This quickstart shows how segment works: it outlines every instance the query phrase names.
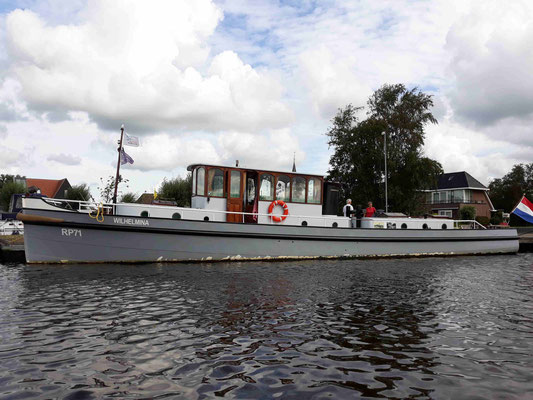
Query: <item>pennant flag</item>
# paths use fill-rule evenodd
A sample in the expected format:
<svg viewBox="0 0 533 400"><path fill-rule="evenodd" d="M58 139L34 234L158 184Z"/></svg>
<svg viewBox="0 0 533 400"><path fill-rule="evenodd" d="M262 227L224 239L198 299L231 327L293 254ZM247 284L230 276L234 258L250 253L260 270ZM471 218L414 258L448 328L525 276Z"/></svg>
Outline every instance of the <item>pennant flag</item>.
<svg viewBox="0 0 533 400"><path fill-rule="evenodd" d="M123 144L127 146L138 147L140 146L140 142L139 137L135 136L131 136L124 132L124 142Z"/></svg>
<svg viewBox="0 0 533 400"><path fill-rule="evenodd" d="M128 163L133 164L134 162L134 160L125 152L123 148L121 148L121 154L120 159L121 161L121 165L128 164Z"/></svg>
<svg viewBox="0 0 533 400"><path fill-rule="evenodd" d="M153 197L155 201L157 199L158 195L156 191L156 189L154 189L154 197Z"/></svg>
<svg viewBox="0 0 533 400"><path fill-rule="evenodd" d="M531 203L524 195L521 200L512 212L513 213L529 223L533 223L533 203Z"/></svg>

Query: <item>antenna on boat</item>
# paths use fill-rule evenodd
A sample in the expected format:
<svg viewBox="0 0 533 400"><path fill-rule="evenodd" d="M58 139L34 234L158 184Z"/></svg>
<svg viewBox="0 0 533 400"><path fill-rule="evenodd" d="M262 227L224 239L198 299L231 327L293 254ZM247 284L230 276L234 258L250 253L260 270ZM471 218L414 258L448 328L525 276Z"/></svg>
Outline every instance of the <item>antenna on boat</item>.
<svg viewBox="0 0 533 400"><path fill-rule="evenodd" d="M118 154L117 169L115 183L113 199L112 200L113 204L116 204L117 200L117 195L119 180L120 175L119 175L121 160L122 146L123 142L124 128L124 124L122 124L121 128L121 132L120 141L118 142L119 146L117 150L118 150Z"/></svg>

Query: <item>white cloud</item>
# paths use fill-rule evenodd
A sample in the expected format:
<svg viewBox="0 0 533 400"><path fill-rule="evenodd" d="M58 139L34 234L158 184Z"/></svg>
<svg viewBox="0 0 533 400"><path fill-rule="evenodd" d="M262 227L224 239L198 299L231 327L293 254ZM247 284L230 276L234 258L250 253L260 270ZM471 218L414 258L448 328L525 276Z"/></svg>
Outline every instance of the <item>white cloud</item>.
<svg viewBox="0 0 533 400"><path fill-rule="evenodd" d="M104 127L119 125L123 121L138 129L150 130L174 127L217 130L230 129L259 129L284 126L290 118L290 112L281 100L282 88L275 80L243 63L235 53L229 51L216 55L210 63L208 58L209 52L206 42L222 17L221 11L208 0L188 1L161 0L156 2L142 2L130 0L112 1L94 0L80 14L83 18L79 24L51 26L30 10L15 10L7 16L7 39L13 61L12 72L21 84L23 96L35 109L46 110L86 111Z"/></svg>
<svg viewBox="0 0 533 400"><path fill-rule="evenodd" d="M339 60L324 46L320 46L319 48L307 51L301 54L300 59L300 68L302 72L300 76L308 92L315 110L323 118L331 118L337 111L337 109L351 103L357 106L365 104L368 97L372 92L369 86L357 78L353 66L357 63L353 56L344 57Z"/></svg>
<svg viewBox="0 0 533 400"><path fill-rule="evenodd" d="M470 12L456 22L450 29L447 39L447 47L453 56L450 69L456 79L456 84L452 91L452 104L457 115L480 126L491 125L505 118L525 119L533 116L533 54L531 43L533 36L533 3L526 1L503 2L497 1L484 1L473 4Z"/></svg>
<svg viewBox="0 0 533 400"><path fill-rule="evenodd" d="M297 139L291 135L288 129L272 130L269 135L256 135L248 133L229 132L219 136L218 145L222 152L221 159L229 165L233 165L238 159L241 167L255 168L289 170L292 166L294 152L299 162L304 160L306 154L299 149L299 144Z"/></svg>
<svg viewBox="0 0 533 400"><path fill-rule="evenodd" d="M81 158L77 156L75 156L70 154L61 153L57 154L52 154L47 157L47 161L52 161L57 163L71 166L72 165L79 165L81 162Z"/></svg>

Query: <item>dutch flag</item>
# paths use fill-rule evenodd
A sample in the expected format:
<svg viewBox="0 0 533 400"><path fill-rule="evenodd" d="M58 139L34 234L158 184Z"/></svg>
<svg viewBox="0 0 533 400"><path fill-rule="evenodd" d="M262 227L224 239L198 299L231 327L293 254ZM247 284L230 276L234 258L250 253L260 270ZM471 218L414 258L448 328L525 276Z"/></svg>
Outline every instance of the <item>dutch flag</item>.
<svg viewBox="0 0 533 400"><path fill-rule="evenodd" d="M521 218L530 223L533 223L533 203L531 203L524 195L521 200L512 212Z"/></svg>

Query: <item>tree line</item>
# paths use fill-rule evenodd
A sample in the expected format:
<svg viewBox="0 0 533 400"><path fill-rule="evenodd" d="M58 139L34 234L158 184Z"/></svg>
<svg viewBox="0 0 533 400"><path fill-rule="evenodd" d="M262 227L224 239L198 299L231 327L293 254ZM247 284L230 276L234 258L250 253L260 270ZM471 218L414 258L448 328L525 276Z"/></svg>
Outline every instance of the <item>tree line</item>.
<svg viewBox="0 0 533 400"><path fill-rule="evenodd" d="M185 178L179 176L171 179L165 179L156 191L159 199L175 201L178 206L183 207L189 207L192 193L191 189L192 181L190 172ZM13 194L25 194L28 189L24 183L26 177L18 175L0 174L0 210L6 211L9 207L11 199ZM94 201L88 184L83 183L78 185L73 186L67 190L65 198L69 200L90 201ZM109 203L112 199L115 183L115 176L110 176L106 179L100 177L100 185L96 188L99 192L101 201ZM119 202L132 203L137 201L140 196L136 193L129 191L125 191L119 198ZM119 188L123 188L128 189L128 180L120 176L119 183Z"/></svg>

